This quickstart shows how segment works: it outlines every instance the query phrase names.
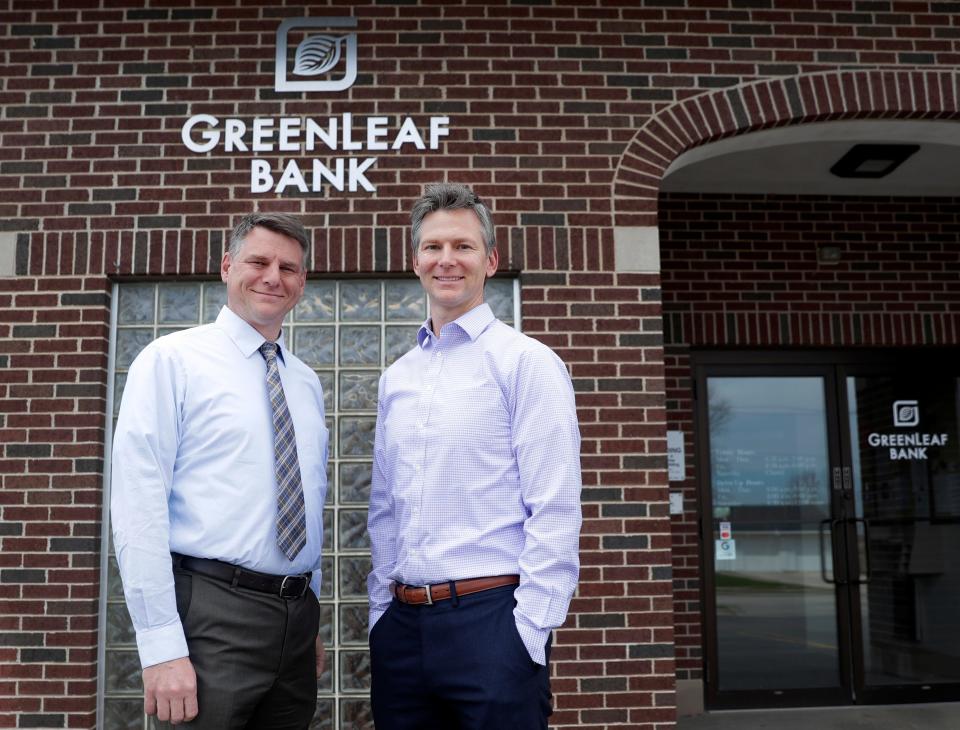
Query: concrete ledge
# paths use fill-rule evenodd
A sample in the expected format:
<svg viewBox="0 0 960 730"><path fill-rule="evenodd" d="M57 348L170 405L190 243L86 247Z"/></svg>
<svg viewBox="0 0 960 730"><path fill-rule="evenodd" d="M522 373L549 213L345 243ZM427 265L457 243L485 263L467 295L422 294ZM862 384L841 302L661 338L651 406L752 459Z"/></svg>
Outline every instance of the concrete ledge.
<svg viewBox="0 0 960 730"><path fill-rule="evenodd" d="M13 232L4 232L0 234L0 277L12 277L16 276L17 233Z"/></svg>
<svg viewBox="0 0 960 730"><path fill-rule="evenodd" d="M647 226L625 227L614 227L615 261L615 271L622 273L660 273L659 241L659 228L655 226Z"/></svg>
<svg viewBox="0 0 960 730"><path fill-rule="evenodd" d="M704 713L704 699L703 697L704 689L702 680L677 680L676 685L677 717L686 717L700 715Z"/></svg>

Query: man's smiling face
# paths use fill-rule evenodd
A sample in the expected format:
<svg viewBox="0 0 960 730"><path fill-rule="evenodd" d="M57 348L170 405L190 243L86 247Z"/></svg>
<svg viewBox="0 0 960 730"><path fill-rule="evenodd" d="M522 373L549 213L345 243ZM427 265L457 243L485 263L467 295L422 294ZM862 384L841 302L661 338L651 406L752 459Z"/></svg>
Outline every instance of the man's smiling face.
<svg viewBox="0 0 960 730"><path fill-rule="evenodd" d="M235 257L225 253L221 265L221 276L227 287L227 303L231 310L260 332L266 339L275 340L279 335L283 319L303 294L305 282L302 248L296 240L257 225L248 235Z"/></svg>
<svg viewBox="0 0 960 730"><path fill-rule="evenodd" d="M424 217L420 231L420 239L414 263L414 270L428 295L435 332L445 324L456 319L483 302L484 281L497 271L498 255L495 249L488 255L484 242L480 221L472 210L467 209L438 210Z"/></svg>

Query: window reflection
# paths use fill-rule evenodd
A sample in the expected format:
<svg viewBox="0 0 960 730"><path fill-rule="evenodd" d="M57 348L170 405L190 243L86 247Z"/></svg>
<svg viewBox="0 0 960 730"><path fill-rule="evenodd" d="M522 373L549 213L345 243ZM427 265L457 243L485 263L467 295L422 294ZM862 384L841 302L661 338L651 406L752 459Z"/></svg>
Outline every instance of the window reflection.
<svg viewBox="0 0 960 730"><path fill-rule="evenodd" d="M746 690L821 687L838 685L837 625L834 590L823 580L822 571L833 572L828 540L821 547L820 524L830 516L829 467L824 383L820 377L711 377L707 382L716 595L716 617L719 659L719 690Z"/></svg>
<svg viewBox="0 0 960 730"><path fill-rule="evenodd" d="M960 568L954 558L960 549L960 435L957 428L960 409L960 382L957 378L927 374L921 378L909 373L902 376L848 377L847 386L848 414L853 452L853 481L857 514L864 521L858 524L857 545L862 580L869 560L869 580L860 586L860 612L865 681L869 686L960 681L960 631L956 619L956 606L960 598ZM883 438L925 440L934 444L911 449L883 442ZM905 422L895 416L894 403L913 403L913 418Z"/></svg>

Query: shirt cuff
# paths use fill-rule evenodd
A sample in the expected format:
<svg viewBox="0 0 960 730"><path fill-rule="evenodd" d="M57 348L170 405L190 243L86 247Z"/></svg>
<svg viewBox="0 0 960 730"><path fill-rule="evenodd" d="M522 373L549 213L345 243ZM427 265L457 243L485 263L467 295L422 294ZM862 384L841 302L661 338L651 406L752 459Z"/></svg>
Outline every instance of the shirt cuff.
<svg viewBox="0 0 960 730"><path fill-rule="evenodd" d="M377 609L371 608L369 612L368 629L368 636L373 629L376 623L383 615L386 611L386 609Z"/></svg>
<svg viewBox="0 0 960 730"><path fill-rule="evenodd" d="M142 668L184 657L190 656L181 623L178 619L176 622L159 627L137 631L137 644Z"/></svg>
<svg viewBox="0 0 960 730"><path fill-rule="evenodd" d="M546 658L545 653L546 647L546 643L550 633L549 629L538 629L527 624L515 614L515 620L518 632L532 660L538 664L542 665L546 665Z"/></svg>

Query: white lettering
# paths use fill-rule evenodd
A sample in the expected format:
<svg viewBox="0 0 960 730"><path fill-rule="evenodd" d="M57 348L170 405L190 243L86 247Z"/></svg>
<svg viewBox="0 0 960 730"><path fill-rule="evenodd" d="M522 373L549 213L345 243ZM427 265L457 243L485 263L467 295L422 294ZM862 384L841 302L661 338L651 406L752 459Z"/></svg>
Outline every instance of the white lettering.
<svg viewBox="0 0 960 730"><path fill-rule="evenodd" d="M251 160L251 179L250 188L252 193L263 193L268 191L274 186L274 180L270 170L270 166L268 160L258 159Z"/></svg>
<svg viewBox="0 0 960 730"><path fill-rule="evenodd" d="M912 448L889 448L890 460L927 460L926 447L914 447Z"/></svg>
<svg viewBox="0 0 960 730"><path fill-rule="evenodd" d="M449 117L430 117L430 149L434 150L439 148L439 138L449 136Z"/></svg>
<svg viewBox="0 0 960 730"><path fill-rule="evenodd" d="M425 145L413 119L408 117L403 123L392 145L392 149L396 150L400 149L402 145L410 142L414 144L417 148L421 150L425 149Z"/></svg>
<svg viewBox="0 0 960 730"><path fill-rule="evenodd" d="M248 151L245 143L243 142L242 137L246 130L245 124L240 119L227 119L224 137L224 147L225 151Z"/></svg>
<svg viewBox="0 0 960 730"><path fill-rule="evenodd" d="M388 117L369 117L367 120L367 150L387 150L388 146L386 142L377 141L379 137L383 137L387 134L386 126L388 121Z"/></svg>
<svg viewBox="0 0 960 730"><path fill-rule="evenodd" d="M365 138L354 139L352 112L318 121L312 118L286 117L259 117L252 119L249 126L243 120L236 118L219 119L213 115L201 114L192 116L183 125L180 135L184 144L191 152L208 152L221 143L225 151L248 151L248 143L243 140L249 128L252 134L249 141L250 149L255 152L279 150L285 152L312 151L322 145L331 150L359 151L364 149L380 151L388 149L398 150L409 144L421 150L428 149L424 134L411 117L404 117L390 142L389 116L368 116L365 121ZM429 149L438 149L442 140L450 135L448 116L429 117ZM223 133L216 129L223 122Z"/></svg>
<svg viewBox="0 0 960 730"><path fill-rule="evenodd" d="M367 192L375 192L376 188L370 183L363 173L372 165L376 162L376 158L368 158L363 161L362 165L357 165L358 160L352 157L349 161L349 176L348 189L352 192L356 192L358 182Z"/></svg>
<svg viewBox="0 0 960 730"><path fill-rule="evenodd" d="M191 132L195 126L202 123L212 127L217 127L219 123L218 119L210 115L201 114L194 116L187 120L182 129L181 136L184 145L191 151L197 153L207 152L213 149L219 143L220 133L217 131L209 130L201 130L200 135L204 142L201 144L194 142L191 136Z"/></svg>
<svg viewBox="0 0 960 730"><path fill-rule="evenodd" d="M309 189L299 168L295 160L290 160L287 164L276 187L275 193L282 193L288 185L295 185L300 192L307 193Z"/></svg>
<svg viewBox="0 0 960 730"><path fill-rule="evenodd" d="M283 151L297 151L299 148L299 141L301 120L298 118L282 118L280 122L278 150Z"/></svg>
<svg viewBox="0 0 960 730"><path fill-rule="evenodd" d="M253 138L252 149L256 152L272 151L274 147L272 140L274 130L273 123L273 119L267 118L256 118L253 122Z"/></svg>
<svg viewBox="0 0 960 730"><path fill-rule="evenodd" d="M364 118L363 129L353 130L353 113L344 113L318 120L307 117L256 117L245 121L238 118L220 118L207 114L193 115L181 127L181 141L191 153L207 153L220 146L224 152L252 152L256 154L278 151L286 154L316 150L373 151L400 150L409 144L422 151L428 148L424 140L429 138L429 149L438 149L443 139L450 135L449 117L429 117L429 127L419 128L413 118L407 117L397 120L398 127L391 127L391 116L371 116ZM311 159L311 169L307 169L305 160L292 159L290 155L273 171L271 161L258 157L250 161L250 191L256 194L272 190L279 193L291 188L304 192L319 192L325 187L343 191L377 191L367 174L377 161L376 157L336 158L324 161ZM901 444L937 444L936 437L916 434L905 442L903 436L897 437ZM892 436L870 433L870 443L894 445Z"/></svg>
<svg viewBox="0 0 960 730"><path fill-rule="evenodd" d="M870 433L867 438L868 445L875 447L915 447L942 446L947 443L949 435L945 433L937 434L914 432L912 433L902 433L886 434Z"/></svg>
<svg viewBox="0 0 960 730"><path fill-rule="evenodd" d="M358 150L362 149L362 143L352 141L352 114L348 113L344 113L342 116L342 136L343 150Z"/></svg>
<svg viewBox="0 0 960 730"><path fill-rule="evenodd" d="M336 173L333 173L330 168L323 164L318 160L314 160L312 165L313 171L312 188L313 192L320 192L321 184L321 178L325 179L332 187L341 192L344 190L344 160L338 157L335 162Z"/></svg>
<svg viewBox="0 0 960 730"><path fill-rule="evenodd" d="M337 150L338 146L337 139L337 129L338 125L337 118L331 117L328 121L328 128L326 130L318 125L315 120L308 118L306 121L306 131L307 135L306 146L306 151L313 151L315 148L315 140L318 139L331 150Z"/></svg>

